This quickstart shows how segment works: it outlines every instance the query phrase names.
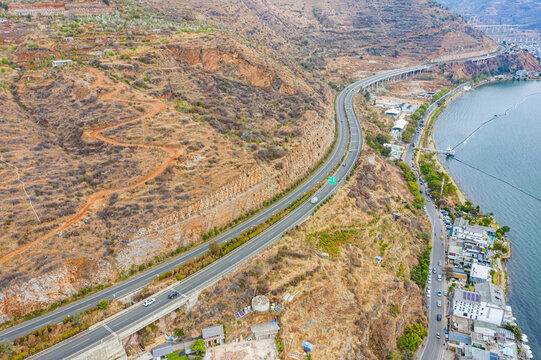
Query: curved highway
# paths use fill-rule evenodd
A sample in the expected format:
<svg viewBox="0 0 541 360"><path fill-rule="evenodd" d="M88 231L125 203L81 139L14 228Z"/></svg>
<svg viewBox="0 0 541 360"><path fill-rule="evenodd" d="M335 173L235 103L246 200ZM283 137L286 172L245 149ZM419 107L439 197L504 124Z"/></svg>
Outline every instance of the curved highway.
<svg viewBox="0 0 541 360"><path fill-rule="evenodd" d="M163 315L164 309L181 306L191 294L211 284L231 272L277 240L285 232L308 218L318 204L313 204L309 201L305 201L281 220L236 250L174 286L182 295L175 300L168 300L168 290L155 295L156 302L148 307L144 307L139 303L100 324L37 355L38 359L51 359L70 358L94 347L101 342L116 336L122 337L134 331L134 324L138 324L142 327ZM372 76L346 87L337 97L336 108L338 127L338 137L335 148L326 163L300 186L276 203L245 222L216 238L219 243L227 241L245 230L262 222L274 213L288 206L288 204L330 176L337 177L337 186L326 183L314 194L321 201L333 194L355 165L362 149L362 137L360 124L353 110L353 96L355 92L388 78L407 73L426 69L431 65L423 65L415 67L390 71ZM158 275L175 267L207 250L209 245L204 244L167 262L110 288L51 313L13 328L9 338L14 338L16 333L23 334L33 327L38 328L54 321L58 321L72 313L83 310L103 299L118 297L143 287ZM0 335L4 338L6 331Z"/></svg>
<svg viewBox="0 0 541 360"><path fill-rule="evenodd" d="M147 308L137 304L116 315L97 326L94 326L80 334L36 355L39 359L56 359L72 357L94 347L99 343L113 336L124 336L134 328L134 324L147 324L173 305L177 308L186 302L187 296L215 282L241 265L273 243L285 232L308 218L318 204L305 201L282 219L250 241L224 257L174 286L182 295L176 300L168 300L166 290L154 296L157 302ZM336 176L337 185L325 183L314 195L321 201L333 194L353 168L359 156L363 144L360 124L353 110L353 93L384 80L416 71L425 70L437 64L427 64L418 66L394 70L371 76L346 87L336 98L336 110L338 126L338 136L335 148L326 162L302 184L275 203L244 222L213 239L220 243L226 242L254 226L260 224L330 176ZM101 300L120 298L141 289L158 276L208 251L208 242L196 247L191 250L120 283L34 319L22 323L0 332L0 343L20 337L49 324L59 322L66 317L94 306Z"/></svg>

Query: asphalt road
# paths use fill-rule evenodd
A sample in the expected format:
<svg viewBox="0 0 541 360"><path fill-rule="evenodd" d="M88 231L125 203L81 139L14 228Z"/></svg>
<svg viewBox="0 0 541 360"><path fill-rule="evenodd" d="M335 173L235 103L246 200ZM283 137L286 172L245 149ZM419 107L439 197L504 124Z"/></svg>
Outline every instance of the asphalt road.
<svg viewBox="0 0 541 360"><path fill-rule="evenodd" d="M337 177L337 185L324 184L315 194L321 201L335 192L355 164L362 148L362 138L360 125L353 111L352 99L355 91L387 78L416 70L424 70L435 65L431 64L389 71L369 77L347 87L337 96L336 107L338 123L338 138L335 148L327 161L301 185L278 201L251 218L213 239L220 243L227 241L239 235L248 229L263 222L275 213L287 207L291 202L300 197L330 175ZM208 242L120 283L53 311L0 332L0 343L9 340L13 340L49 324L61 322L64 318L94 306L103 299L113 299L122 297L141 289L162 273L173 269L208 250ZM317 205L306 201L280 221L238 249L179 284L177 288L182 294L188 294L199 285L219 275L225 275L274 242L286 231L306 219ZM135 305L123 314L108 321L104 325L88 330L73 338L69 339L54 347L37 355L36 358L51 359L68 358L82 349L91 347L106 338L131 326L150 313L155 312L168 303L167 294L156 297L156 303L149 307ZM334 173L330 173L344 156L344 160ZM351 147L348 152L348 146L351 142Z"/></svg>
<svg viewBox="0 0 541 360"><path fill-rule="evenodd" d="M54 311L22 323L0 332L0 343L6 340L13 340L49 324L60 322L67 317L95 306L102 300L120 298L143 288L160 275L177 267L190 260L199 256L208 250L208 242L165 262L97 293L62 307ZM334 151L328 160L308 179L294 190L272 205L228 231L212 239L220 243L226 242L247 230L262 223L269 217L285 208L296 199L302 196L329 175L329 173L339 162L347 148L349 139L349 130L348 123L345 119L345 110L338 110L340 120L339 125L339 136ZM353 126L354 137L352 141L360 150L360 127L355 120ZM353 164L360 151L353 154L348 154L346 161ZM337 100L337 109L339 103L343 109L345 95L340 95ZM344 169L340 168L337 174L343 177Z"/></svg>
<svg viewBox="0 0 541 360"><path fill-rule="evenodd" d="M325 164L303 184L287 196L255 217L222 235L216 240L223 242L233 237L234 231L241 232L261 222L273 213L287 206L291 201L300 196L330 175L337 177L337 185L325 184L313 195L319 198L318 203L332 194L345 179L356 163L362 148L362 139L361 128L353 109L352 101L354 93L360 89L385 78L425 67L424 65L419 67L396 70L372 76L347 87L337 96L336 107L339 132L336 146L332 154ZM189 294L200 285L230 272L273 243L285 232L308 218L317 205L307 200L284 218L250 241L228 255L175 286L181 294ZM147 308L137 303L121 315L106 321L103 325L88 330L73 338L69 339L54 347L37 355L37 359L52 359L69 358L82 350L91 348L103 340L123 331L174 301L167 298L167 293L163 293L155 297L157 302ZM94 295L85 300L97 302L101 299L133 291L145 285L156 276L207 250L207 245L203 245L150 271L153 275L141 274L116 286ZM78 310L71 309L71 312L65 312L60 318ZM340 164L333 174L329 173L337 164ZM74 303L80 310L85 309ZM129 285L122 285L127 282L134 283ZM173 267L168 264L174 262Z"/></svg>
<svg viewBox="0 0 541 360"><path fill-rule="evenodd" d="M420 359L427 360L441 359L444 346L445 338L444 329L446 321L446 310L447 302L443 292L448 288L446 278L442 276L442 280L438 280L438 275L442 275L442 266L437 265L440 260L442 264L445 264L445 241L447 232L442 219L439 218L441 214L439 210L430 199L425 195L426 203L425 210L432 224L432 248L430 266L430 273L431 283L427 284L427 295L430 288L430 296L427 301L429 308L429 323L428 340ZM426 194L426 188L421 184L420 189ZM441 321L437 320L437 314L441 315ZM431 270L435 268L437 269L436 274ZM441 308L436 304L441 301ZM437 338L437 333L440 333L440 339ZM437 296L440 291L441 296ZM443 241L440 236L444 237Z"/></svg>
<svg viewBox="0 0 541 360"><path fill-rule="evenodd" d="M442 274L442 267L438 266L439 260L445 265L445 249L446 229L442 219L440 219L440 211L426 194L426 188L422 182L418 181L419 187L423 193L426 201L425 209L423 209L429 218L432 225L432 248L430 266L430 275L431 283L427 284L427 295L430 288L430 297L426 298L429 308L429 325L428 338L424 346L420 353L419 359L424 360L428 360L441 359L444 350L445 336L444 331L446 319L446 310L447 303L446 299L443 295L444 291L448 288L446 279L438 280L438 275ZM405 162L413 168L414 147L418 147L423 130L423 125L442 100L450 97L463 88L465 84L454 89L429 107L420 122L418 128L404 157ZM437 273L433 274L432 268L437 267ZM436 320L439 313L441 316L441 321ZM441 307L437 306L438 301L441 301ZM438 291L441 291L442 296L438 296ZM440 339L437 338L437 333L440 333ZM443 242L441 236L445 236Z"/></svg>
<svg viewBox="0 0 541 360"><path fill-rule="evenodd" d="M446 100L455 94L463 89L469 83L465 83L455 88L432 104L429 107L419 122L419 125L416 132L412 137L412 141L406 152L404 159L407 159L409 164L411 165L411 160L409 160L413 158L414 151L414 147L419 147L419 144L423 130L423 127L428 125L426 122L432 113L438 106L443 100Z"/></svg>

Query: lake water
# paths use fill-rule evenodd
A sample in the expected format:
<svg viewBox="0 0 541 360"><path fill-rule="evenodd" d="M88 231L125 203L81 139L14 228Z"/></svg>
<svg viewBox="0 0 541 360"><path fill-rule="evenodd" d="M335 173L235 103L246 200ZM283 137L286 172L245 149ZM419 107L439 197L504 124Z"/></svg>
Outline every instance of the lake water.
<svg viewBox="0 0 541 360"><path fill-rule="evenodd" d="M463 161L440 159L468 198L485 212L493 212L499 224L511 226L512 259L507 262L509 286L506 301L511 305L519 326L527 336L535 359L541 358L541 81L514 81L487 85L461 95L450 102L435 124L434 139L438 149L456 146L456 159ZM499 181L471 167L480 169L489 174L505 180L508 184ZM471 133L483 123L495 117L499 116L481 127L470 137Z"/></svg>

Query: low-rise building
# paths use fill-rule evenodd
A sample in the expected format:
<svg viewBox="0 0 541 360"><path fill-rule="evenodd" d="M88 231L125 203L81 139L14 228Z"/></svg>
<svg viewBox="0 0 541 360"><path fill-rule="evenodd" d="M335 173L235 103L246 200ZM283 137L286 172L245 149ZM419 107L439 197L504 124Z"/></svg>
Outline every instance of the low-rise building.
<svg viewBox="0 0 541 360"><path fill-rule="evenodd" d="M202 329L202 337L205 342L206 347L210 347L215 345L219 345L223 344L224 340L224 334L223 325L218 324L212 326L206 327Z"/></svg>
<svg viewBox="0 0 541 360"><path fill-rule="evenodd" d="M459 217L455 219L453 224L451 236L455 237L456 239L463 240L467 240L475 243L480 246L486 247L493 244L496 233L496 229L492 227L488 227L479 225L470 225L467 219Z"/></svg>
<svg viewBox="0 0 541 360"><path fill-rule="evenodd" d="M68 59L66 60L56 60L52 61L52 64L53 68L66 66L70 66L73 65L73 61Z"/></svg>
<svg viewBox="0 0 541 360"><path fill-rule="evenodd" d="M475 291L481 295L481 300L484 301L489 302L502 308L505 312L507 307L506 308L505 296L503 291L500 287L496 285L491 282L485 282L483 283L479 283L475 285Z"/></svg>
<svg viewBox="0 0 541 360"><path fill-rule="evenodd" d="M385 115L391 116L396 118L397 117L401 114L400 110L395 108L392 108L385 111Z"/></svg>
<svg viewBox="0 0 541 360"><path fill-rule="evenodd" d="M452 331L462 333L468 335L471 333L471 320L468 318L457 316L451 314L449 317L449 327L450 331Z"/></svg>
<svg viewBox="0 0 541 360"><path fill-rule="evenodd" d="M471 345L472 341L471 340L471 336L467 334L460 333L452 331L450 331L449 334L448 343L449 349L456 352L458 351L463 352L466 346Z"/></svg>
<svg viewBox="0 0 541 360"><path fill-rule="evenodd" d="M256 340L268 339L275 338L279 332L280 328L277 322L273 321L265 324L260 324L252 325L251 328L252 331Z"/></svg>
<svg viewBox="0 0 541 360"><path fill-rule="evenodd" d="M465 347L464 351L464 355L465 359L486 360L493 360L498 359L498 355L490 352L490 351L483 349L478 348L470 345L469 345Z"/></svg>
<svg viewBox="0 0 541 360"><path fill-rule="evenodd" d="M474 283L485 283L490 280L492 275L491 273L492 269L491 267L484 264L481 264L477 262L473 262L471 266L470 275L470 280Z"/></svg>
<svg viewBox="0 0 541 360"><path fill-rule="evenodd" d="M159 345L151 349L153 360L157 360L166 359L168 354L172 353L173 352L173 348L171 343L164 343L166 344Z"/></svg>
<svg viewBox="0 0 541 360"><path fill-rule="evenodd" d="M501 325L504 314L504 309L498 305L488 302L482 300L481 294L460 289L456 289L453 294L450 314L467 318L474 320L478 320L497 325Z"/></svg>

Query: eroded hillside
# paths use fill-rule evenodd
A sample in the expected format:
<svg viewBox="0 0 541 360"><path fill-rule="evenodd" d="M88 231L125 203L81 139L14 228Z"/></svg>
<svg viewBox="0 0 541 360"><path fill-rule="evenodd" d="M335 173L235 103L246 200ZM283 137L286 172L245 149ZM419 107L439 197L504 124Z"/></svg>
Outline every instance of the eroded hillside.
<svg viewBox="0 0 541 360"><path fill-rule="evenodd" d="M219 35L204 33L169 36L166 42L149 43L147 37L125 42L110 40L101 45L94 37L103 30L88 32L95 25L89 24L80 38L67 43L39 37L39 46L13 48L5 53L15 64L22 51L29 60L28 67L5 79L7 85L2 91L2 108L8 110L2 129L3 181L0 189L4 201L11 206L2 208L1 259L2 311L4 319L70 296L81 289L115 278L132 267L150 261L180 247L187 247L201 239L201 235L226 225L287 188L319 161L331 144L334 131L331 90L301 71L268 61L255 49ZM79 54L101 53L86 65L52 69L47 62L44 69L34 68L35 60L49 48L64 53L76 51L92 40L97 44ZM17 178L17 167L25 188Z"/></svg>
<svg viewBox="0 0 541 360"><path fill-rule="evenodd" d="M153 1L115 3L107 14L66 18L10 19L8 32L3 33L0 56L8 61L0 76L0 103L3 113L0 137L2 156L0 199L5 206L0 209L0 322L67 298L85 288L109 282L201 241L203 235L227 226L291 186L324 157L334 138L333 90L353 77L447 54L486 52L495 45L433 2L422 0L407 2L397 0L354 2L226 1L219 4L202 0L188 3ZM52 68L52 61L64 58L74 60L70 66Z"/></svg>
<svg viewBox="0 0 541 360"><path fill-rule="evenodd" d="M417 263L417 256L427 247L421 232L430 230L425 218L408 211L405 206L413 200L398 167L367 151L352 177L325 206L318 210L311 219L279 240L271 249L259 255L234 274L203 292L193 307L172 313L124 341L128 351L135 352L161 341L160 334L173 332L175 328L182 329L186 337L197 336L201 327L223 322L228 339L250 336L249 325L277 319L281 328L280 334L285 354L302 353L301 342L307 340L316 344L311 357L319 359L343 358L348 359L383 359L394 349L406 326L414 322L426 323L425 311L419 289L409 278L410 271ZM280 312L262 314L252 313L237 321L233 314L249 305L254 294L266 294L275 305L282 304L285 308ZM398 220L393 219L392 212L399 212L404 215ZM285 294L296 295L291 302L284 301ZM379 264L375 257L383 259Z"/></svg>

